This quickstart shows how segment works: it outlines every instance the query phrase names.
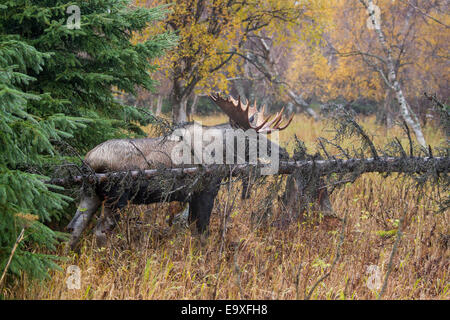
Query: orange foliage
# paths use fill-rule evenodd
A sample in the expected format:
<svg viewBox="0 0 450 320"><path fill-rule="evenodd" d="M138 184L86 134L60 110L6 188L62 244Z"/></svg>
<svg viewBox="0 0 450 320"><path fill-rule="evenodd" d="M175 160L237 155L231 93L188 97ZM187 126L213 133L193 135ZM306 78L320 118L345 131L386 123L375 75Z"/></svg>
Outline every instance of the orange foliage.
<svg viewBox="0 0 450 320"><path fill-rule="evenodd" d="M350 100L360 97L373 99L379 101L384 99L386 86L378 68L386 72L380 58L386 57L377 42L375 32L367 27L367 12L357 0L335 0L319 13L328 17L324 36L319 46L312 45L303 42L296 45L287 76L289 83L303 89L305 96L317 96L322 100L333 99L341 96ZM448 52L449 34L444 26L426 17L420 12L403 1L380 0L375 3L380 9L382 27L398 65L398 74L407 96L411 99L422 95L424 91L435 92L448 86L449 67L448 62ZM449 25L450 17L438 8L432 8L429 1L417 1L417 7L427 11L429 15ZM362 56L356 52L368 53Z"/></svg>

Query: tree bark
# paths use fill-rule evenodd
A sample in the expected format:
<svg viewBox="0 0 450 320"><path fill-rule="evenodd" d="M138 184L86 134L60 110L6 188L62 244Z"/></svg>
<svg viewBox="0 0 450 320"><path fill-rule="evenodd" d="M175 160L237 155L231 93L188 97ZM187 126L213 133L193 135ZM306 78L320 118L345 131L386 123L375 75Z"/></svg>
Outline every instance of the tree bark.
<svg viewBox="0 0 450 320"><path fill-rule="evenodd" d="M187 120L187 104L188 100L187 97L182 97L180 100L176 99L175 100L173 104L172 113L172 119L174 123L179 123L186 122Z"/></svg>
<svg viewBox="0 0 450 320"><path fill-rule="evenodd" d="M371 172L386 173L401 173L418 174L428 172L433 172L437 174L444 173L448 173L450 169L450 157L393 157L381 158L354 159L340 160L342 159L330 160L280 161L278 174L291 174L301 169L306 171L315 170L316 175L321 177L336 173L340 174L356 172L360 174ZM201 166L184 168L162 169L152 169L141 171L140 170L119 172L99 173L92 174L85 176L75 176L68 178L55 178L45 183L63 186L78 184L85 182L91 183L107 181L125 176L134 177L141 177L149 179L160 175L165 172L171 172L174 177L184 178L187 175L194 175L200 172L205 173L212 173L229 172L229 166L223 165L212 165L210 166ZM235 165L234 173L236 174L245 172L256 165L245 164L240 165Z"/></svg>
<svg viewBox="0 0 450 320"><path fill-rule="evenodd" d="M198 101L199 96L196 94L194 94L194 96L192 104L190 109L190 113L192 116L196 114L196 109Z"/></svg>
<svg viewBox="0 0 450 320"><path fill-rule="evenodd" d="M393 127L393 116L392 103L393 97L391 88L387 88L385 94L385 98L384 100L383 107L378 108L376 114L377 122L381 124L385 124L387 129L389 129Z"/></svg>
<svg viewBox="0 0 450 320"><path fill-rule="evenodd" d="M386 127L389 129L393 127L393 121L392 104L393 97L392 96L392 90L389 89L386 96L385 103L386 121Z"/></svg>
<svg viewBox="0 0 450 320"><path fill-rule="evenodd" d="M159 116L161 114L162 110L163 97L160 93L157 98L156 110L155 112L156 116Z"/></svg>

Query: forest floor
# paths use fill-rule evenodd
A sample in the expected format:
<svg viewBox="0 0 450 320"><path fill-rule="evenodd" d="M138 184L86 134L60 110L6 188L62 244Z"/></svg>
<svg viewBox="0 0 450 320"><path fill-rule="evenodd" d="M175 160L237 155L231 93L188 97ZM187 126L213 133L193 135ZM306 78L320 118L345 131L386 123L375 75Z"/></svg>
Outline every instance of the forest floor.
<svg viewBox="0 0 450 320"><path fill-rule="evenodd" d="M438 213L438 206L435 200L439 191L435 188L416 189L413 179L393 175L386 178L379 174L364 174L353 183L335 190L331 196L332 206L339 217L347 216L339 258L333 266L341 236L342 221L336 220L324 220L320 222L295 222L282 229L272 226L271 222L279 218L284 213L279 200L273 201L270 213L262 220L261 204L269 191L263 186L252 191L250 200L240 200L239 183L234 183L229 194L227 184L221 190L213 208L209 238L200 238L192 234L190 228L170 227L166 218L179 206L166 204L130 207L122 212L123 220L116 229L107 248L96 249L94 236L89 232L83 239L80 252L71 253L59 262L61 270L50 271L51 279L40 281L23 276L6 289L5 298L10 299L305 299L319 278L331 271L328 277L317 285L311 295L311 299L375 299L384 280L393 246L400 217L406 212L402 237L392 264L392 268L383 299L450 299L449 211ZM304 141L310 153L315 153L317 137L331 138L333 134L326 122L316 122L299 114L288 129L280 133L280 141L292 153L294 133ZM371 117L360 119L360 124L372 135L376 145L382 147L395 136L399 137L404 147L409 145L400 127L387 130ZM77 265L81 271L81 289L68 289L66 283L69 265ZM445 134L429 125L424 130L428 143L436 147L444 142ZM234 200L226 235L221 227L225 212ZM226 121L224 116L197 118L207 125ZM351 140L346 142L347 147L358 142ZM58 255L64 256L62 244Z"/></svg>

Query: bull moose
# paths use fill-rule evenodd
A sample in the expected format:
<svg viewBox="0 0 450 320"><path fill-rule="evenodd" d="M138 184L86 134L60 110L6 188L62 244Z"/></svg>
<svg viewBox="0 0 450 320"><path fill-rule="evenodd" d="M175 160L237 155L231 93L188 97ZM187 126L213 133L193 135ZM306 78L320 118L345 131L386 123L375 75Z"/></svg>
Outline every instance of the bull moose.
<svg viewBox="0 0 450 320"><path fill-rule="evenodd" d="M214 201L222 181L228 175L208 174L201 177L200 187L194 191L183 188L175 184L171 186L170 197L160 188L143 181L122 186L108 186L104 183L98 183L92 188L83 187L81 191L81 199L75 215L67 227L71 234L70 245L72 249L76 247L81 235L94 215L103 204L102 214L97 223L95 230L96 241L98 246L105 246L108 232L112 230L120 217L119 210L129 203L138 204L147 204L166 201L189 202L189 223L195 223L198 232L202 233L207 230ZM133 139L115 139L104 142L94 148L85 155L84 164L96 173L136 170L144 170L158 168L171 168L186 165L173 160L173 153L182 140L198 128L199 124L195 123L189 123L183 126L184 134L175 139L165 137ZM245 146L247 157L252 145L264 142L269 148L269 154L275 145L277 149L278 158L289 158L288 152L268 139L265 135L287 128L292 121L293 115L287 120L283 119L283 109L272 118L272 116L264 118L264 108L259 112L256 103L252 107L249 102L244 104L239 97L236 101L233 97L225 99L219 95L214 94L209 97L229 118L229 122L209 127L201 125L201 129L215 129L218 133L238 129L256 132L256 139L248 139ZM233 137L232 141L225 139L224 144L237 144ZM192 154L196 153L191 149Z"/></svg>

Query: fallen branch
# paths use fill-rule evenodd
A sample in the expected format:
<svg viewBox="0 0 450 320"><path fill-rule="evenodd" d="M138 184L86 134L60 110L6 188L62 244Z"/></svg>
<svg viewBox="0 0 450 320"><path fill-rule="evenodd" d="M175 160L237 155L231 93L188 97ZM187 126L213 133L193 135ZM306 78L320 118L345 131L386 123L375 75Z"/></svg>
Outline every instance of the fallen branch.
<svg viewBox="0 0 450 320"><path fill-rule="evenodd" d="M417 174L429 172L431 170L438 174L449 172L450 164L450 157L383 157L375 159L374 158L358 159L338 159L316 160L294 161L281 161L279 165L279 169L277 174L291 174L298 170L310 170L314 169L318 175L323 176L329 175L334 173L338 174L342 174L354 172L363 173L375 172L382 173L398 173ZM85 182L90 183L101 183L105 182L126 176L133 178L143 178L148 179L169 173L175 178L181 178L194 175L200 173L218 173L229 170L230 165L213 165L209 166L202 166L179 168L172 168L141 170L137 170L91 174L74 176L65 178L55 178L45 182L48 184L63 186L68 186ZM268 165L254 165L246 163L244 164L234 165L234 174L247 173L252 167L264 168Z"/></svg>

